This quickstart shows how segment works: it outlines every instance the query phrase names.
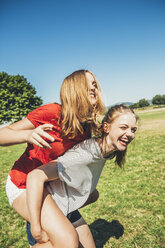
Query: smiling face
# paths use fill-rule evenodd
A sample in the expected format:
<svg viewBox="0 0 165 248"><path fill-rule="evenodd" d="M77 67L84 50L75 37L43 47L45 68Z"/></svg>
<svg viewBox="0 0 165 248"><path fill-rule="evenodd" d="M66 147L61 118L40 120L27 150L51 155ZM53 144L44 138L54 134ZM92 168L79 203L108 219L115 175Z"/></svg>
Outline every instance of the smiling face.
<svg viewBox="0 0 165 248"><path fill-rule="evenodd" d="M119 151L124 151L129 143L134 139L136 130L137 130L136 123L136 119L134 114L130 112L126 112L119 115L119 116L115 118L111 124L106 122L103 123L104 134L105 132L106 136L105 135L106 143L106 153L110 153L118 150Z"/></svg>
<svg viewBox="0 0 165 248"><path fill-rule="evenodd" d="M98 96L98 89L97 84L92 74L88 72L86 72L86 77L88 82L89 90L89 99L91 104L94 105L96 104Z"/></svg>

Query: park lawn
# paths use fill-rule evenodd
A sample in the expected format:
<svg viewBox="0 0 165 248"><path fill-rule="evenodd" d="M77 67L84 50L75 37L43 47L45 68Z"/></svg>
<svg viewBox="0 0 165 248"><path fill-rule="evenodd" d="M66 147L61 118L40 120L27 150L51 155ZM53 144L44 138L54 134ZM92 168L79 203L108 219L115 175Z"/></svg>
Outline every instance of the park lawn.
<svg viewBox="0 0 165 248"><path fill-rule="evenodd" d="M159 111L139 113L140 119L140 126L135 139L129 147L127 154L127 160L123 170L114 165L114 161L107 161L97 187L100 193L99 200L95 203L80 210L83 216L89 225L93 234L97 248L161 248L165 247L164 213L165 197L164 189L165 161L165 111ZM0 147L0 168L1 172L0 179L0 197L1 201L0 208L0 247L5 248L18 248L27 247L25 222L12 210L8 203L5 193L5 183L8 172L14 162L24 150L25 145L17 145L9 147Z"/></svg>
<svg viewBox="0 0 165 248"><path fill-rule="evenodd" d="M16 248L29 247L27 242L26 233L25 223L10 206L7 199L5 189L5 185L8 173L14 162L22 153L24 150L26 146L25 144L21 145L17 145L8 147L0 147L0 172L1 170L0 177L0 247L3 248Z"/></svg>

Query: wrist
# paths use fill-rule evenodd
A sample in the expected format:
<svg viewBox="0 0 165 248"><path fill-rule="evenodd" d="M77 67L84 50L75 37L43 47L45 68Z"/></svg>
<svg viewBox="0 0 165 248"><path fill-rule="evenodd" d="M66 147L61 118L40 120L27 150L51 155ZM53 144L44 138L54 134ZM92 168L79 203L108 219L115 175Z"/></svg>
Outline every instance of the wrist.
<svg viewBox="0 0 165 248"><path fill-rule="evenodd" d="M24 138L23 142L28 143L29 143L29 135L31 134L31 130L24 130L24 133L23 140Z"/></svg>
<svg viewBox="0 0 165 248"><path fill-rule="evenodd" d="M31 226L36 226L38 229L40 227L41 229L40 221L38 220L31 220L30 222Z"/></svg>
<svg viewBox="0 0 165 248"><path fill-rule="evenodd" d="M36 223L32 222L31 225L31 229L32 233L39 234L40 233L42 229L40 223Z"/></svg>

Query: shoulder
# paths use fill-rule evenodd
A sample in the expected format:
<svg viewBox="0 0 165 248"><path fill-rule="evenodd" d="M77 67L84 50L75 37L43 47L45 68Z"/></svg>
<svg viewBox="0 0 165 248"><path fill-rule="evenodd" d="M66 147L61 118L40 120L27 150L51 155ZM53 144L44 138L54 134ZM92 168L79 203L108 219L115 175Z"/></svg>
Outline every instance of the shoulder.
<svg viewBox="0 0 165 248"><path fill-rule="evenodd" d="M41 116L41 117L45 118L43 117L48 117L50 118L54 116L55 115L59 116L61 113L61 105L56 103L52 103L44 105L43 105L34 110L28 114L27 118L29 119L31 117L37 118Z"/></svg>
<svg viewBox="0 0 165 248"><path fill-rule="evenodd" d="M95 138L89 138L91 139L87 139L80 143L81 148L83 149L81 150L85 149L90 155L91 153L92 158L95 160L101 160L103 159L101 153L101 151L99 145L96 140Z"/></svg>
<svg viewBox="0 0 165 248"><path fill-rule="evenodd" d="M96 160L102 160L101 152L98 144L94 138L89 138L91 139L87 139L77 144L68 150L59 158L59 162L66 163L66 166L70 166L71 163L71 165L74 163L78 164L79 163L86 164L91 163Z"/></svg>
<svg viewBox="0 0 165 248"><path fill-rule="evenodd" d="M34 112L35 111L40 112L44 111L42 112L47 111L45 112L49 111L47 112L54 114L60 112L61 112L61 105L57 103L51 103L49 104L43 105L38 108L37 109L32 112Z"/></svg>
<svg viewBox="0 0 165 248"><path fill-rule="evenodd" d="M52 103L48 104L41 106L38 108L34 110L27 115L27 119L31 121L35 126L37 126L46 122L46 124L48 120L49 121L55 120L56 121L60 119L61 115L61 105L56 103Z"/></svg>
<svg viewBox="0 0 165 248"><path fill-rule="evenodd" d="M41 107L41 111L44 111L47 116L48 114L50 118L56 116L56 117L61 115L61 105L57 103L49 103L51 104L44 105Z"/></svg>

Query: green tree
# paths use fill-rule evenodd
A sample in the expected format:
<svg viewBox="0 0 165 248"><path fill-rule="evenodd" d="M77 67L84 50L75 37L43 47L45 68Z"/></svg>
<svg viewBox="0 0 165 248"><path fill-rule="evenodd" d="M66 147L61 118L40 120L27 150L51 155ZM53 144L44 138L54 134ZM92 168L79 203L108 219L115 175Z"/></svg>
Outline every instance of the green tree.
<svg viewBox="0 0 165 248"><path fill-rule="evenodd" d="M161 100L161 104L165 104L165 95L162 95Z"/></svg>
<svg viewBox="0 0 165 248"><path fill-rule="evenodd" d="M36 108L42 104L42 100L40 97L36 96L36 91L34 87L30 84L24 76L17 75L15 76L9 75L5 72L1 72L0 75L0 122L1 124L7 121L7 122L12 121L17 121L21 119L28 114L28 113Z"/></svg>
<svg viewBox="0 0 165 248"><path fill-rule="evenodd" d="M161 95L157 95L153 97L152 102L153 104L157 105L161 105L162 103L162 96Z"/></svg>
<svg viewBox="0 0 165 248"><path fill-rule="evenodd" d="M144 98L140 100L139 100L138 104L140 108L149 106L150 105L148 101Z"/></svg>
<svg viewBox="0 0 165 248"><path fill-rule="evenodd" d="M131 109L139 108L139 103L135 103L131 105L130 106Z"/></svg>

